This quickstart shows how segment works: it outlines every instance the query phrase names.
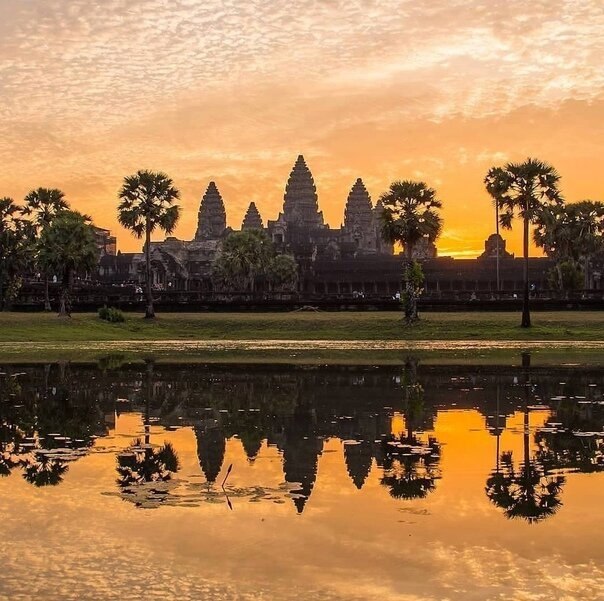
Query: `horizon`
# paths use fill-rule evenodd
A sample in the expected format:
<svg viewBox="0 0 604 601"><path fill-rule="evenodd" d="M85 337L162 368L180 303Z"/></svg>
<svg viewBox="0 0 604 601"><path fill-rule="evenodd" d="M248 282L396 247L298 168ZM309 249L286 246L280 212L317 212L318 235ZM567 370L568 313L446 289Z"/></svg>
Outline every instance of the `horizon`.
<svg viewBox="0 0 604 601"><path fill-rule="evenodd" d="M407 1L302 2L294 7L283 1L229 5L222 2L113 0L101 3L84 0L5 0L0 7L1 118L0 194L21 201L32 187L58 187L74 208L91 215L96 225L113 231L123 252L140 251L141 242L117 224L117 194L124 177L141 169L164 170L181 190L182 217L173 235L187 241L194 237L199 203L209 181L215 181L226 205L228 226L238 230L250 200L255 202L264 220L275 219L282 207L285 184L297 155L303 154L313 175L326 224L338 229L348 193L358 176L364 181L374 203L395 179L421 179L434 188L443 204L444 231L436 244L440 256L475 257L484 250L484 240L495 231L494 214L482 181L490 167L533 156L552 164L561 175L561 189L567 202L604 199L600 157L604 128L604 37L604 6L595 0L524 3L516 0L498 6L437 0L428 7ZM510 252L520 254L521 229L516 223L512 231L501 231Z"/></svg>

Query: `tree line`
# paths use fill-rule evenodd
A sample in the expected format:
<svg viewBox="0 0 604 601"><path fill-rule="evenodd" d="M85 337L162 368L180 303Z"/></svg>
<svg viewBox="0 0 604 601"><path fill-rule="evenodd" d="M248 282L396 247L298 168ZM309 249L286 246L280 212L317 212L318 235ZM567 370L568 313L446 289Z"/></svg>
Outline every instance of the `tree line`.
<svg viewBox="0 0 604 601"><path fill-rule="evenodd" d="M594 256L604 250L604 203L590 200L566 204L559 188L560 177L554 167L537 159L530 158L521 163L510 163L489 170L483 183L495 206L497 228L511 229L515 219L522 221L523 237L524 277L522 327L530 327L528 260L531 225L535 244L556 261L551 280L553 288L565 290L588 286L590 265ZM98 252L90 217L72 209L59 189L39 188L30 192L21 205L7 197L0 199L0 308L5 308L17 294L25 273L36 270L44 280L44 309L50 311L49 274L59 274L60 288L59 315L69 314L69 294L75 273L94 270L98 262ZM435 190L422 181L397 180L381 196L381 234L386 241L402 246L404 259L402 277L404 288L402 300L407 323L412 324L418 319L417 302L422 292L424 279L420 263L415 260L414 251L420 241L435 242L443 230L442 205ZM238 289L254 293L259 287L282 292L295 290L298 279L298 267L292 255L278 253L271 240L260 229L233 233L225 239L220 253L213 264L212 281L216 290ZM136 174L126 177L118 194L118 222L140 239L144 237L146 318L153 318L155 314L152 293L151 236L157 229L169 234L174 230L181 214L179 190L165 173L139 170Z"/></svg>
<svg viewBox="0 0 604 601"><path fill-rule="evenodd" d="M17 203L10 197L0 198L0 309L4 309L16 297L23 282L23 274L36 270L44 280L44 309L50 312L49 282L50 274L56 275L60 284L59 315L69 315L69 293L76 273L94 270L98 262L98 252L90 217L70 208L61 191L57 189L38 188L28 193L22 205Z"/></svg>
<svg viewBox="0 0 604 601"><path fill-rule="evenodd" d="M580 289L582 278L586 288L589 283L589 270L593 257L604 250L604 202L588 200L566 204L559 187L560 176L553 166L538 159L530 158L521 163L508 163L504 166L491 168L483 181L495 207L497 228L512 229L514 219L520 220L523 228L523 303L521 327L531 327L530 308L529 255L530 229L533 225L533 242L555 261L555 267L550 279L553 288L563 290ZM405 259L404 275L405 289L403 299L406 321L411 324L418 319L417 300L422 291L423 275L420 264L414 260L414 248L423 238L433 243L442 233L443 221L439 213L443 203L436 198L436 191L422 182L405 180L393 182L387 192L379 198L383 206L382 231L384 238L390 242L402 245Z"/></svg>

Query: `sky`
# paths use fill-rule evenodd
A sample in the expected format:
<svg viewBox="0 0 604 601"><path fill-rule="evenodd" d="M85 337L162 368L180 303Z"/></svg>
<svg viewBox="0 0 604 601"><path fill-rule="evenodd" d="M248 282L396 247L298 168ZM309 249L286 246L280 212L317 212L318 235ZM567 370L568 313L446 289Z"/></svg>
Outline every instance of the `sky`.
<svg viewBox="0 0 604 601"><path fill-rule="evenodd" d="M421 179L436 189L443 204L444 231L437 244L440 255L471 257L482 252L485 238L494 231L494 214L482 181L489 168L532 156L553 164L562 176L561 187L567 201L604 198L602 142L604 138L604 2L593 0L297 0L0 0L0 195L20 199L37 186L61 188L73 207L92 216L96 224L114 231L121 251L140 251L141 243L117 224L117 193L124 177L140 169L164 170L181 190L182 216L174 235L185 240L194 237L199 202L210 179L215 181L225 201L229 226L239 228L248 203L255 200L264 220L275 219L282 206L285 183L298 154L303 154L313 174L326 221L334 228L341 225L346 197L357 177L362 177L374 201L397 179ZM520 226L505 235L510 251L520 252Z"/></svg>

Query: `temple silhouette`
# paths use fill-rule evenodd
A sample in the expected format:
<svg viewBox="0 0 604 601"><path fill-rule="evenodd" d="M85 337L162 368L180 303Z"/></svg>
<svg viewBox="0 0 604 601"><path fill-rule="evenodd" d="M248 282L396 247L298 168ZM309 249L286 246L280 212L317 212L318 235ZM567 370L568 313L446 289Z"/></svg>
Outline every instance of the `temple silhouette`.
<svg viewBox="0 0 604 601"><path fill-rule="evenodd" d="M265 219L254 201L249 203L240 230L264 230L279 252L293 255L299 267L298 292L303 295L339 295L354 294L389 297L401 290L401 258L381 236L381 202L374 204L361 177L355 180L347 197L341 227L334 228L325 223L314 179L304 158L301 154L295 162L285 186L282 210L275 219ZM211 275L213 262L220 253L224 239L235 230L228 226L226 204L216 183L211 181L201 199L195 235L190 241L169 237L161 242L151 242L151 258L154 286L162 290L213 292ZM495 262L499 253L501 280L507 290L521 289L522 283L522 261L506 251L504 239L494 233L486 240L484 253L478 259L454 259L450 257L438 257L435 245L427 239L421 241L414 247L414 258L421 261L426 275L426 294L459 291L483 292L496 290ZM99 280L109 283L141 281L143 253L115 253L115 239L112 244L101 245L102 249L114 249L100 254ZM539 289L547 287L546 275L552 261L547 258L532 258L529 265L531 281Z"/></svg>

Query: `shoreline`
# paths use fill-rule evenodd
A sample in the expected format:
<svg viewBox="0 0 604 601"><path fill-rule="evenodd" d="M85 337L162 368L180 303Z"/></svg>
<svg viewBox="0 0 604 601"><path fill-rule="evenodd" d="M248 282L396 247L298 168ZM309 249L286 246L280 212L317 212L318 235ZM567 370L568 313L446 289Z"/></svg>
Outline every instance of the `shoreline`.
<svg viewBox="0 0 604 601"><path fill-rule="evenodd" d="M604 312L546 312L533 314L534 327L525 331L519 327L520 316L516 313L426 313L417 325L405 327L400 314L371 312L335 313L159 314L156 320L146 322L141 315L127 315L124 323L106 323L93 314L75 314L72 319L60 319L53 314L0 313L0 361L96 361L115 354L137 361L150 356L162 361L191 360L196 362L227 363L358 364L402 364L409 355L433 362L492 363L502 361L507 364L518 363L521 351L531 351L535 360L556 364L576 362L598 365L604 364Z"/></svg>

